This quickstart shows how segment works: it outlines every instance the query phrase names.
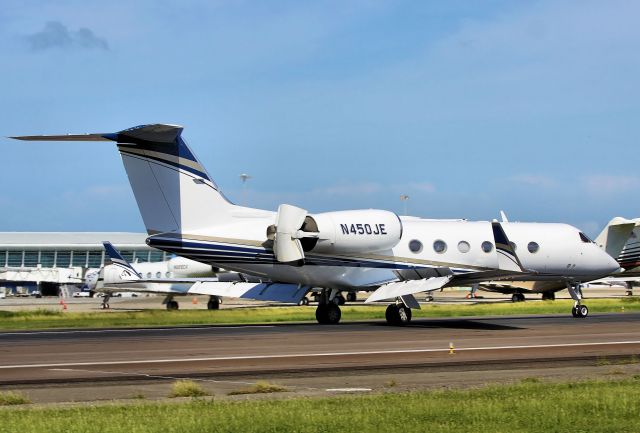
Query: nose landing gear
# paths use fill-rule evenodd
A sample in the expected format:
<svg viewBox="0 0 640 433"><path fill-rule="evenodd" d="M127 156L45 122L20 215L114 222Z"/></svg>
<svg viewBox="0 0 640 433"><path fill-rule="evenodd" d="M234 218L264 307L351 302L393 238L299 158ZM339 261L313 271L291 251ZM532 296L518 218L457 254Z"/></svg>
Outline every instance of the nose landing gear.
<svg viewBox="0 0 640 433"><path fill-rule="evenodd" d="M574 306L572 309L572 316L575 318L584 318L588 316L589 311L587 306L581 303L583 297L580 283L571 283L567 282L566 285L568 290L571 297L575 302Z"/></svg>

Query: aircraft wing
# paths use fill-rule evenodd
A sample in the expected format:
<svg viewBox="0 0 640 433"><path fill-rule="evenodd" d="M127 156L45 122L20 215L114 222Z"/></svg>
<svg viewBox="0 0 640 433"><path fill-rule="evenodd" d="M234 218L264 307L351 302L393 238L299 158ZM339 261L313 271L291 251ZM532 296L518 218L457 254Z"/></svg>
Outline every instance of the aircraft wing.
<svg viewBox="0 0 640 433"><path fill-rule="evenodd" d="M420 292L427 292L437 290L442 288L450 282L453 276L451 275L440 277L433 277L425 279L415 280L410 280L388 283L381 286L369 296L365 303L369 303L386 299L393 299Z"/></svg>
<svg viewBox="0 0 640 433"><path fill-rule="evenodd" d="M298 304L311 287L292 284L267 283L224 282L212 281L214 279L185 279L179 280L177 279L171 282L164 280L149 281L143 280L132 282L119 282L106 285L100 290L105 292L114 291L133 291L149 293L184 295L201 295L227 297L258 300L263 301L272 301Z"/></svg>

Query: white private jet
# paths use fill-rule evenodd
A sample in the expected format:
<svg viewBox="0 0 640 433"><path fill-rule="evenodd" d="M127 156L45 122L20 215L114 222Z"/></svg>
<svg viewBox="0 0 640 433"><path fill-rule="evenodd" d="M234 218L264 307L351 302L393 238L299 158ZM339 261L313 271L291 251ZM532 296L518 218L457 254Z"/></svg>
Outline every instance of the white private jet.
<svg viewBox="0 0 640 433"><path fill-rule="evenodd" d="M12 137L21 140L72 141L111 141L117 144L148 234L147 242L150 246L215 266L268 279L274 283L243 283L202 282L214 296L259 296L287 297L297 303L311 287L323 288L315 315L319 323L338 323L342 314L335 300L342 291L374 291L366 301L392 300L385 313L388 323L402 325L411 321L411 308L420 308L413 294L449 287L492 281L564 281L575 303L572 311L573 317L586 317L589 309L581 302L580 283L608 275L619 268L618 263L574 227L565 224L521 223L476 222L461 220L439 220L402 216L383 210L353 210L310 214L304 209L282 203L275 212L234 205L227 200L181 136L183 128L175 125L153 124L134 127L117 133ZM278 157L281 167L289 163L287 154ZM526 246L520 255L516 255L514 245Z"/></svg>
<svg viewBox="0 0 640 433"><path fill-rule="evenodd" d="M174 295L188 295L189 284L173 283L174 279L196 278L200 280L204 278L211 279L217 276L216 270L209 265L181 257L173 257L168 260L160 262L146 262L129 264L122 256L113 245L108 242L104 242L105 251L112 263L101 268L92 270L86 274L83 289L92 292L104 294L101 306L104 310L109 308L109 300L113 293L132 292L139 292L161 294L167 295L163 302L167 309L178 309L178 302L172 299ZM124 262L140 278L153 278L158 281L166 281L166 283L136 283L128 272L124 273L117 263ZM220 299L211 299L208 305L208 309L218 309Z"/></svg>
<svg viewBox="0 0 640 433"><path fill-rule="evenodd" d="M639 266L640 249L637 242L633 245L634 227L639 222L635 220L629 220L619 217L612 219L594 241L598 246L617 261L626 271L618 272L611 277L592 282L589 284L606 284L615 283L631 287L639 281L628 281L630 277L640 277L640 268L636 268L636 274L629 272L635 261L635 266ZM475 297L476 289L507 294L512 294L512 302L520 302L525 300L524 293L542 293L542 300L555 300L555 293L566 288L566 282L562 279L557 281L520 281L511 283L497 282L492 281L473 286L470 297ZM504 227L506 231L509 223L504 212L500 211Z"/></svg>

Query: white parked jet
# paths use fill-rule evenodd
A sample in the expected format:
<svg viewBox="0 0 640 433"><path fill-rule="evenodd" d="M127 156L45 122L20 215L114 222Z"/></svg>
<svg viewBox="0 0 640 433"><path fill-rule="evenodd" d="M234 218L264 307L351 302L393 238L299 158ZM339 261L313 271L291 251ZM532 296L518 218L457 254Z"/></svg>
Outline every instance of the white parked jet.
<svg viewBox="0 0 640 433"><path fill-rule="evenodd" d="M168 309L178 309L178 302L173 300L173 295L187 295L188 289L192 284L172 283L176 278L210 278L217 277L212 266L181 257L174 257L166 261L158 262L146 262L129 264L109 242L104 242L105 251L113 263L87 273L83 288L89 291L106 294L102 299L102 308L109 308L109 302L111 295L115 292L134 292L154 293L168 295L163 302ZM153 278L158 281L166 281L166 283L144 283L134 282L131 277L130 272L121 269L121 262L126 263L127 269L131 269L137 277ZM208 309L217 309L220 301L216 299L209 302Z"/></svg>
<svg viewBox="0 0 640 433"><path fill-rule="evenodd" d="M282 203L276 212L237 206L228 201L182 138L182 126L155 124L139 126L115 133L12 137L22 140L75 141L116 141L149 237L146 242L151 246L215 266L265 278L277 283L258 289L247 288L245 296L270 291L301 299L312 286L323 288L316 314L319 323L338 323L342 312L334 300L341 291L368 290L373 291L367 302L391 299L386 316L389 323L401 325L411 320L411 308L420 308L412 294L453 286L468 285L488 281L565 281L575 302L572 312L575 318L587 316L588 309L581 301L579 284L611 273L620 267L614 260L575 228L564 224L510 223L503 226L497 222L475 222L460 220L433 220L400 216L386 210L353 210L310 214L304 209ZM229 296L228 283L204 282L215 296ZM280 155L280 166L288 165L287 155ZM510 241L522 247L517 255Z"/></svg>

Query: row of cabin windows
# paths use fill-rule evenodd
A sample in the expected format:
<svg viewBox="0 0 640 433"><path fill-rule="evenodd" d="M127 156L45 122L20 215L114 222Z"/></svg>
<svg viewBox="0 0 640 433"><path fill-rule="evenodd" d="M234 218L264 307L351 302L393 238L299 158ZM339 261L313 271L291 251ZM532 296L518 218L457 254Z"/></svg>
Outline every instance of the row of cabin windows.
<svg viewBox="0 0 640 433"><path fill-rule="evenodd" d="M409 242L409 250L417 254L423 251L423 245L421 241L414 239ZM447 251L447 244L442 240L436 240L433 244L433 248L436 253L443 253ZM457 247L461 253L466 253L470 251L471 247L469 243L465 240L458 242ZM481 248L483 252L488 253L492 252L494 248L494 244L488 241L481 242ZM528 243L527 248L530 253L535 254L539 249L539 244L533 241ZM510 244L514 251L515 251L517 247L515 243L511 242Z"/></svg>

